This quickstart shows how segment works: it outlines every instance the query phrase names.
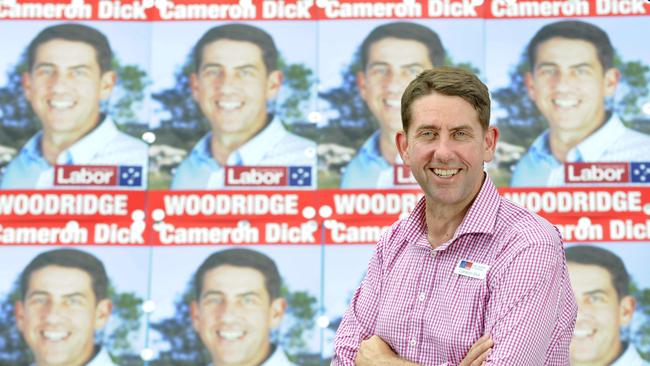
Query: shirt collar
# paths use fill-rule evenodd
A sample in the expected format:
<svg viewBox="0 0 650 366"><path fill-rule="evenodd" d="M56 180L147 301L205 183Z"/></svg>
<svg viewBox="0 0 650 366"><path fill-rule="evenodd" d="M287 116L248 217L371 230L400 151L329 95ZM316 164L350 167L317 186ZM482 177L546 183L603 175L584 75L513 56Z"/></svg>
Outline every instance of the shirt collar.
<svg viewBox="0 0 650 366"><path fill-rule="evenodd" d="M488 174L484 173L485 177L481 188L474 201L471 205L461 223L454 234L451 242L464 235L472 233L493 234L500 204L500 197ZM427 236L425 213L426 205L426 197L422 197L412 212L407 219L406 224L407 231L405 239L418 246L424 245L430 247Z"/></svg>
<svg viewBox="0 0 650 366"><path fill-rule="evenodd" d="M58 164L69 163L77 165L83 165L93 161L95 152L110 142L119 132L116 126L110 117L106 117L99 125L61 154L59 155Z"/></svg>
<svg viewBox="0 0 650 366"><path fill-rule="evenodd" d="M380 130L378 129L369 137L359 149L359 154L371 160L374 160L379 163L387 167L392 166L384 158L380 150ZM396 164L402 164L403 162L399 153L396 158Z"/></svg>
<svg viewBox="0 0 650 366"><path fill-rule="evenodd" d="M57 164L67 164L82 165L87 164L94 159L94 153L107 144L119 133L119 131L110 117L106 117L103 121L90 132L67 149L61 152L57 159ZM41 147L43 135L43 130L40 130L24 145L22 149L29 158L35 160L44 160Z"/></svg>
<svg viewBox="0 0 650 366"><path fill-rule="evenodd" d="M614 141L618 140L625 132L625 127L620 119L617 115L613 114L612 115L606 122L606 123L580 143L574 148L579 154L579 156L586 157L600 157L606 149L604 148Z"/></svg>
<svg viewBox="0 0 650 366"><path fill-rule="evenodd" d="M611 141L615 141L625 133L625 127L620 119L617 115L612 114L605 124L569 151L567 158L567 162L574 162L583 160L586 156L591 160L598 159L605 150L604 147L608 146ZM549 138L549 130L547 129L531 145L530 150L536 157L541 158L549 159L559 164L559 162L553 155L550 149Z"/></svg>
<svg viewBox="0 0 650 366"><path fill-rule="evenodd" d="M277 117L273 117L270 123L256 135L236 150L229 155L227 165L241 165L254 166L259 165L259 163L267 152L272 150L273 146L288 135L288 132ZM210 161L215 163L220 166L212 157L211 146L212 132L209 132L198 141L191 154L195 157L206 162Z"/></svg>

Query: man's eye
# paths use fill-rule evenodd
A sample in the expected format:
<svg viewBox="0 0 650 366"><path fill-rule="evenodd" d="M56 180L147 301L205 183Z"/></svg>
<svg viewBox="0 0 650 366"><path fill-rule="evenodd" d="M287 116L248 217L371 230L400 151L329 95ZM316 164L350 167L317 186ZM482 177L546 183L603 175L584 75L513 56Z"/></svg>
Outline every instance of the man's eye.
<svg viewBox="0 0 650 366"><path fill-rule="evenodd" d="M413 66L406 69L407 73L409 76L414 78L415 77L420 74L423 70L423 68L419 66Z"/></svg>
<svg viewBox="0 0 650 366"><path fill-rule="evenodd" d="M542 68L538 71L540 75L549 76L553 76L557 74L557 71L553 68Z"/></svg>
<svg viewBox="0 0 650 366"><path fill-rule="evenodd" d="M76 77L83 77L87 75L88 74L87 70L83 69L75 69L72 71L72 75Z"/></svg>

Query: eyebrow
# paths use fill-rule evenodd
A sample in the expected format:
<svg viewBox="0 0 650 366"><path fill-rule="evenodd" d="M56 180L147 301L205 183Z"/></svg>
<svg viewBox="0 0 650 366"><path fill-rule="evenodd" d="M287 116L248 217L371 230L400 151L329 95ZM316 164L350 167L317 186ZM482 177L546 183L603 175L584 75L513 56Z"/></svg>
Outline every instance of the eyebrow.
<svg viewBox="0 0 650 366"><path fill-rule="evenodd" d="M207 63L200 67L202 71L206 69L206 68L215 67L222 67L223 69L223 65L218 63ZM236 66L235 69L239 69L237 70L248 68L258 69L258 67L256 65L252 64L243 64L245 65Z"/></svg>
<svg viewBox="0 0 650 366"><path fill-rule="evenodd" d="M27 298L31 298L35 296L52 296L52 294L46 291L41 290L37 290L32 292L28 293ZM65 294L62 296L66 298L75 297L82 297L86 298L85 294L81 292L72 292L74 293Z"/></svg>
<svg viewBox="0 0 650 366"><path fill-rule="evenodd" d="M376 66L387 66L391 65L387 62L383 61L373 61L375 62L370 62L367 67L368 69L373 67ZM400 65L400 68L408 68L416 66L420 67L424 67L423 63L418 62L414 62L412 63L407 64L403 65Z"/></svg>
<svg viewBox="0 0 650 366"><path fill-rule="evenodd" d="M462 125L450 128L449 131L454 132L460 130L471 130L473 129L471 125L469 124L462 124ZM440 131L440 127L431 124L427 124L419 127L416 129L417 131L433 129L432 130Z"/></svg>
<svg viewBox="0 0 650 366"><path fill-rule="evenodd" d="M549 66L554 67L558 67L560 66L556 63L552 62L540 62L535 68L536 70L543 67L547 67ZM593 64L586 62L582 62L577 64L571 65L568 67L573 68L585 67L594 68Z"/></svg>
<svg viewBox="0 0 650 366"><path fill-rule="evenodd" d="M585 295L593 295L602 294L607 296L608 294L604 290L600 289L596 289L594 290L588 291L582 294Z"/></svg>
<svg viewBox="0 0 650 366"><path fill-rule="evenodd" d="M203 294L201 296L202 299L209 296L216 295L225 295L223 291L214 290L211 290L207 291ZM254 291L247 291L247 292L236 294L237 297L251 296L251 295L259 297L261 296L258 292Z"/></svg>
<svg viewBox="0 0 650 366"><path fill-rule="evenodd" d="M34 65L33 70L45 67L51 67L56 68L57 66L56 64L49 62L41 62ZM67 68L69 69L88 69L92 68L88 65L84 64L80 64L78 65L74 65L70 67Z"/></svg>

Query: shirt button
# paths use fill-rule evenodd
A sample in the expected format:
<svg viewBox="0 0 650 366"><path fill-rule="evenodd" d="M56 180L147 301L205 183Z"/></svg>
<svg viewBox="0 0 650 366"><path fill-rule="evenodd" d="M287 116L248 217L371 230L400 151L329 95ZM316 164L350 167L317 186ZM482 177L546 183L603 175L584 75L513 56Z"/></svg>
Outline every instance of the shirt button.
<svg viewBox="0 0 650 366"><path fill-rule="evenodd" d="M426 297L425 293L423 292L421 293L420 293L418 298L420 301L424 301Z"/></svg>
<svg viewBox="0 0 650 366"><path fill-rule="evenodd" d="M411 347L415 347L417 343L415 338L414 338L410 340L409 344Z"/></svg>
<svg viewBox="0 0 650 366"><path fill-rule="evenodd" d="M431 250L430 253L431 258L434 259L436 258L437 252L433 250Z"/></svg>

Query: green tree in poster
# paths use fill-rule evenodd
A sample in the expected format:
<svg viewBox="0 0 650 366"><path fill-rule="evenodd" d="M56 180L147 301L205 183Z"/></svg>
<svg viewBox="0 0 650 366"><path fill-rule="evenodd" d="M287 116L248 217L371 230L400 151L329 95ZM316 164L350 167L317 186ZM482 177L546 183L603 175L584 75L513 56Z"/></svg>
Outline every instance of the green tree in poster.
<svg viewBox="0 0 650 366"><path fill-rule="evenodd" d="M109 287L109 295L113 301L113 311L108 325L103 334L98 334L96 339L104 339L102 343L108 350L118 364L126 366L137 366L142 365L138 349L134 345L140 329L142 312L141 305L143 300L134 293L126 292L118 292L115 288ZM14 304L20 297L17 283L13 289L0 303L0 366L19 365L30 365L33 361L30 350L17 330L14 313Z"/></svg>
<svg viewBox="0 0 650 366"><path fill-rule="evenodd" d="M650 361L650 288L639 288L636 284L632 283L632 288L630 293L636 298L637 304L637 310L634 318L634 322L641 325L630 335L630 342L635 345L643 358Z"/></svg>
<svg viewBox="0 0 650 366"><path fill-rule="evenodd" d="M211 360L210 355L201 342L192 325L189 305L194 298L191 284L175 305L175 316L151 323L150 327L160 335L161 339L158 346L167 350L160 352L158 359L151 364L158 366L172 365L177 366L189 366L210 364ZM314 359L314 355L308 352L306 340L312 333L316 311L317 299L306 291L291 291L284 285L281 289L281 293L288 303L288 307L282 321L281 329L273 334L274 340L287 352L290 359L302 365L309 366L310 362L305 362L306 359ZM320 363L313 363L314 366Z"/></svg>

